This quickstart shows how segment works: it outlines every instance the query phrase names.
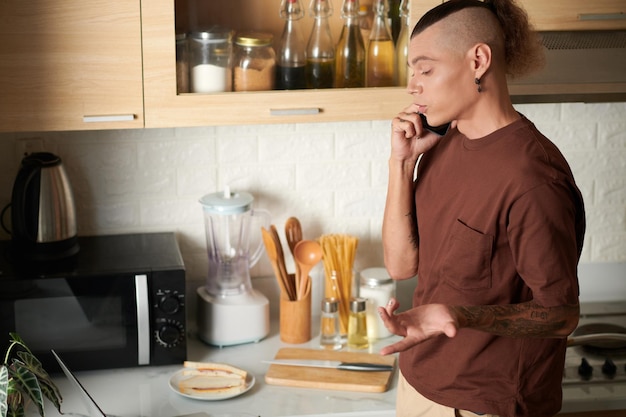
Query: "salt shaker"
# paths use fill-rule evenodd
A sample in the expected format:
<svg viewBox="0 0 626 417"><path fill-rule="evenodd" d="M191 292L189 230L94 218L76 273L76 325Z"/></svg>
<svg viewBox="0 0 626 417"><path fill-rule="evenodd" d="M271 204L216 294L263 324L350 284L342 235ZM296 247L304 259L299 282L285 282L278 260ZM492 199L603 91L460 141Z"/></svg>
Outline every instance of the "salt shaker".
<svg viewBox="0 0 626 417"><path fill-rule="evenodd" d="M367 305L366 309L368 338L373 339L379 339L391 336L393 334L388 331L378 313L378 307L384 307L391 298L395 296L395 283L390 277L386 269L381 267L363 269L360 274L359 296L367 299Z"/></svg>
<svg viewBox="0 0 626 417"><path fill-rule="evenodd" d="M352 298L350 302L350 312L348 324L348 347L355 349L365 349L369 347L367 331L366 312L366 299L357 297L358 298Z"/></svg>
<svg viewBox="0 0 626 417"><path fill-rule="evenodd" d="M334 350L341 349L342 345L341 341L339 317L338 306L338 300L331 298L325 298L322 302L321 308L320 341L320 345L323 349Z"/></svg>

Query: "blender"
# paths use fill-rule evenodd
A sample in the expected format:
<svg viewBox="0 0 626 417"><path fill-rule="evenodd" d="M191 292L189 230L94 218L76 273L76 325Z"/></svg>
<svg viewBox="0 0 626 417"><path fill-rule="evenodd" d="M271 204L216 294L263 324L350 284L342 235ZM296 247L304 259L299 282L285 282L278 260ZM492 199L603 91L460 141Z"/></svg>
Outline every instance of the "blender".
<svg viewBox="0 0 626 417"><path fill-rule="evenodd" d="M203 209L208 259L208 274L205 285L197 289L198 301L198 337L206 343L220 347L259 341L269 333L269 301L265 296L252 288L249 269L259 260L263 249L261 233L261 227L269 228L270 216L266 210L252 210L253 195L244 192L232 193L227 186L224 191L205 195L200 200Z"/></svg>

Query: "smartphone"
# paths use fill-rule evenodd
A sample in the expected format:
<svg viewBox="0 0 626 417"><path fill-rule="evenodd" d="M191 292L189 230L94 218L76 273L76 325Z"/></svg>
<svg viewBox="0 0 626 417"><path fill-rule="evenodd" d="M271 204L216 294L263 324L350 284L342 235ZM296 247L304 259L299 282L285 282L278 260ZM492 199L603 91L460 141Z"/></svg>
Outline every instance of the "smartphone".
<svg viewBox="0 0 626 417"><path fill-rule="evenodd" d="M427 119L425 115L421 113L418 113L421 119L423 128L424 128L429 131L438 135L441 136L445 135L448 131L450 127L451 123L447 123L443 125L434 127L429 125L427 122Z"/></svg>

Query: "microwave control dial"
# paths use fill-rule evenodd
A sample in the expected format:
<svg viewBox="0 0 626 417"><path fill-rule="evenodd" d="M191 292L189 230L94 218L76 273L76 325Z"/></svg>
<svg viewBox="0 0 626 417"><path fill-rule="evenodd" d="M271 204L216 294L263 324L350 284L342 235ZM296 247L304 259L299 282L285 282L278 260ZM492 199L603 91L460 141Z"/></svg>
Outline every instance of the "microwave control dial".
<svg viewBox="0 0 626 417"><path fill-rule="evenodd" d="M158 308L163 312L169 315L176 314L180 309L182 305L182 296L176 292L159 292L158 304Z"/></svg>
<svg viewBox="0 0 626 417"><path fill-rule="evenodd" d="M156 340L159 344L167 348L175 347L179 343L183 340L184 336L184 326L179 322L175 320L169 319L160 319L157 323Z"/></svg>

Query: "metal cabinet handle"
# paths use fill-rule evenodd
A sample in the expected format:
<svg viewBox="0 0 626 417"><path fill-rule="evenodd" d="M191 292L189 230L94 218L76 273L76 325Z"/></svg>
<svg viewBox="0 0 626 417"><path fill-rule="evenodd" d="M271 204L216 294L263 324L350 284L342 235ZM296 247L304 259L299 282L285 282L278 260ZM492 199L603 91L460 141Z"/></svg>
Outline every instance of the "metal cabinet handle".
<svg viewBox="0 0 626 417"><path fill-rule="evenodd" d="M578 15L578 19L582 21L606 20L622 20L626 19L626 14L623 12L614 13L592 14L594 13L580 14Z"/></svg>
<svg viewBox="0 0 626 417"><path fill-rule="evenodd" d="M87 123L106 122L116 122L131 121L135 120L135 114L122 114L120 115L83 115L83 122Z"/></svg>
<svg viewBox="0 0 626 417"><path fill-rule="evenodd" d="M321 108L293 108L289 109L270 109L270 115L275 116L280 116L301 115L309 115L318 114L321 112Z"/></svg>

